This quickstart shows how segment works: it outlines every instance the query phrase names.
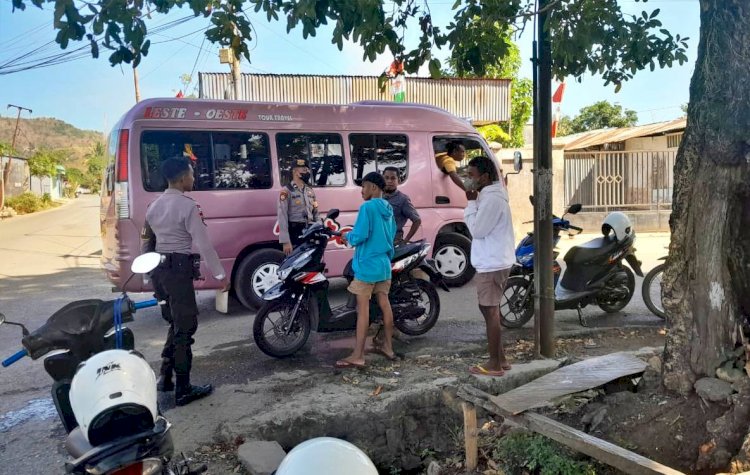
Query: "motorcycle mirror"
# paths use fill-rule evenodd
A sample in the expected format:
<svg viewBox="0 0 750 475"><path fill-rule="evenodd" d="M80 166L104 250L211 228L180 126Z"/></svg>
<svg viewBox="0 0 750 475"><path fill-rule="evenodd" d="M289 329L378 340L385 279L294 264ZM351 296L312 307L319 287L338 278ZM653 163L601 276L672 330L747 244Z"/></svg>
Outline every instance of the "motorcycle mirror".
<svg viewBox="0 0 750 475"><path fill-rule="evenodd" d="M328 214L327 214L326 218L332 220L336 220L338 217L340 213L339 209L334 209L336 208L329 210Z"/></svg>
<svg viewBox="0 0 750 475"><path fill-rule="evenodd" d="M161 262L162 257L160 253L154 252L150 252L141 255L135 258L131 266L131 271L136 274L145 274L155 269Z"/></svg>
<svg viewBox="0 0 750 475"><path fill-rule="evenodd" d="M579 203L577 203L572 205L568 208L567 213L572 214L576 214L582 210L582 205Z"/></svg>
<svg viewBox="0 0 750 475"><path fill-rule="evenodd" d="M521 152L517 150L514 154L513 158L514 162L514 169L516 173L520 173L523 167L522 156Z"/></svg>

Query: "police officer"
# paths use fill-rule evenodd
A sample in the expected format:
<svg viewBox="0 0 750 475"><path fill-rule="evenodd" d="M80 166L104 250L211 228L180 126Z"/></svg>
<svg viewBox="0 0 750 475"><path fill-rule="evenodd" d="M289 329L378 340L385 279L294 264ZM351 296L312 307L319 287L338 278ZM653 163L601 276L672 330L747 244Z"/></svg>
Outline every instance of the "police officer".
<svg viewBox="0 0 750 475"><path fill-rule="evenodd" d="M177 405L182 406L208 395L213 391L212 385L194 386L190 381L193 336L197 329L197 309L193 280L199 278L200 256L204 257L213 276L222 283L225 290L229 289L229 281L216 252L210 242L200 206L184 193L192 190L194 183L194 171L185 157L169 158L162 163L161 170L170 187L150 205L146 213L146 220L142 233L142 252L156 251L166 257L161 265L152 272L152 277L157 298L167 301L161 312L170 325L163 351L161 373L157 388L161 391L175 391ZM194 243L202 254L191 254ZM176 375L176 387L172 380L173 371Z"/></svg>
<svg viewBox="0 0 750 475"><path fill-rule="evenodd" d="M277 213L280 231L279 240L283 247L283 251L287 256L291 253L293 248L301 244L300 237L306 226L318 220L318 205L313 188L309 185L310 175L309 163L307 159L295 159L292 171L292 181L282 189L280 194Z"/></svg>

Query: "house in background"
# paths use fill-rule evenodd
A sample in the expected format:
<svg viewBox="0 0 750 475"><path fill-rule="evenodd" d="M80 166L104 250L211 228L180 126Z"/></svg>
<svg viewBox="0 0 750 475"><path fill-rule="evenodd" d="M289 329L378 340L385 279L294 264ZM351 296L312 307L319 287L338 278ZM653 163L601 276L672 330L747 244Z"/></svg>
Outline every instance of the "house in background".
<svg viewBox="0 0 750 475"><path fill-rule="evenodd" d="M576 219L585 221L583 228L597 229L605 215L612 211L623 211L629 215L637 231L669 231L668 220L671 210L674 176L673 172L676 154L686 126L686 118L676 120L626 128L596 130L553 139L554 145L564 150L564 204L579 203L583 204L583 211Z"/></svg>
<svg viewBox="0 0 750 475"><path fill-rule="evenodd" d="M38 196L42 196L47 193L50 195L53 200L59 200L64 196L65 184L65 167L58 165L56 168L56 173L54 177L46 176L41 177L35 176L31 176L31 182L30 191Z"/></svg>
<svg viewBox="0 0 750 475"><path fill-rule="evenodd" d="M16 157L0 156L0 174L11 161L11 170L8 181L5 185L6 197L15 197L20 195L29 190L30 182L30 170L26 159L21 157Z"/></svg>

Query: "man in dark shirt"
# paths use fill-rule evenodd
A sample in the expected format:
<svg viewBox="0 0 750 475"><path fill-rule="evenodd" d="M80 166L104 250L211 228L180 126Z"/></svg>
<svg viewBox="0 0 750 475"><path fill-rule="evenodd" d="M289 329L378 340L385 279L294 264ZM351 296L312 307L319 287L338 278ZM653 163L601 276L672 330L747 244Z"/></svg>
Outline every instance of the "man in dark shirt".
<svg viewBox="0 0 750 475"><path fill-rule="evenodd" d="M384 197L389 203L393 209L396 223L396 243L409 242L417 232L421 225L421 220L418 213L412 204L408 196L397 189L400 183L399 170L395 167L387 167L384 171L383 175L386 184ZM408 219L412 224L408 233L405 238L403 229Z"/></svg>

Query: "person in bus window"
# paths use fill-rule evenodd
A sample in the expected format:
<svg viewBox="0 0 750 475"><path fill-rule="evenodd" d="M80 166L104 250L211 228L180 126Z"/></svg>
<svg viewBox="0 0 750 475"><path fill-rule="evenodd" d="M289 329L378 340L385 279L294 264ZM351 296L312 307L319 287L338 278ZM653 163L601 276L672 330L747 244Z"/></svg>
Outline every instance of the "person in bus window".
<svg viewBox="0 0 750 475"><path fill-rule="evenodd" d="M279 241L286 255L291 254L293 248L301 244L300 237L306 227L319 219L318 204L313 188L309 184L311 176L308 159L299 158L294 161L292 172L292 181L281 190L278 204L277 215L279 226Z"/></svg>
<svg viewBox="0 0 750 475"><path fill-rule="evenodd" d="M450 178L461 190L466 191L464 184L457 172L458 166L465 158L466 152L464 145L459 141L451 141L446 144L446 151L438 153L435 158L438 168Z"/></svg>

